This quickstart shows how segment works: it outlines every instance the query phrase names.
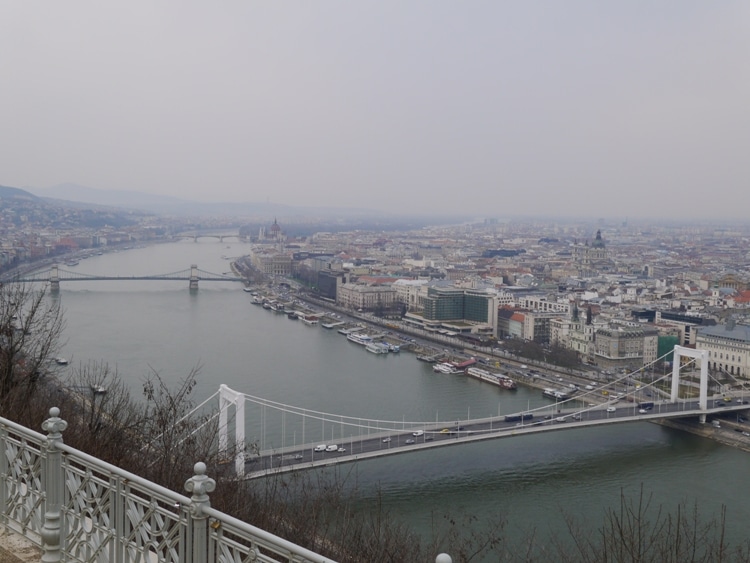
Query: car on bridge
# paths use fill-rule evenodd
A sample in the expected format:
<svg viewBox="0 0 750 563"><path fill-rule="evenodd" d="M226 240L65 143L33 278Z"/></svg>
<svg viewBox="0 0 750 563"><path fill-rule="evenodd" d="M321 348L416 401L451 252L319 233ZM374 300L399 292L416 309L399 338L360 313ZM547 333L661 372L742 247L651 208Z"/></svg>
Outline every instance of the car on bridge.
<svg viewBox="0 0 750 563"><path fill-rule="evenodd" d="M612 406L608 406L606 410L607 413L611 413L616 412L616 407Z"/></svg>
<svg viewBox="0 0 750 563"><path fill-rule="evenodd" d="M419 430L416 431L412 432L412 434L414 437L418 437L423 435L425 431Z"/></svg>

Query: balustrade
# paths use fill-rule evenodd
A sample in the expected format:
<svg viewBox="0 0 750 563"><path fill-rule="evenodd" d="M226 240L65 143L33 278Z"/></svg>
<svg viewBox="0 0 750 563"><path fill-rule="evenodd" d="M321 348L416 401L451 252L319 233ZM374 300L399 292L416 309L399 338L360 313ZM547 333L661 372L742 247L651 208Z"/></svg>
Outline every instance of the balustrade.
<svg viewBox="0 0 750 563"><path fill-rule="evenodd" d="M65 561L103 563L155 562L188 563L251 561L266 563L334 563L334 561L211 508L209 494L214 490L215 481L206 474L206 465L198 461L194 467L194 475L186 481L185 488L192 496L183 496L68 446L63 442L63 433L67 425L57 408L52 408L48 419L42 425L46 436L0 417L0 526L24 536L43 550L42 562L49 563Z"/></svg>

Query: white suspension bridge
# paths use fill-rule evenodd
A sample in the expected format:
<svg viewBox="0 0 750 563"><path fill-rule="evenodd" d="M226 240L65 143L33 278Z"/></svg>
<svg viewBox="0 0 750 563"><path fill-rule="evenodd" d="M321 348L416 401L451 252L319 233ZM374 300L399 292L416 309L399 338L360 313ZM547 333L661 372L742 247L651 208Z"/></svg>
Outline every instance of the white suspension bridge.
<svg viewBox="0 0 750 563"><path fill-rule="evenodd" d="M473 442L521 436L535 433L673 418L694 418L705 424L708 416L750 410L750 391L741 387L731 392L731 396L708 397L709 380L707 351L675 346L673 371L651 382L637 385L622 394L614 390L635 376L637 372L630 373L606 384L545 406L480 418L419 421L373 419L316 411L238 392L224 385L192 412L198 411L218 396L219 408L212 418L219 418L219 450L234 461L236 475L241 478L261 477L273 472L285 472L368 459L388 455L403 454ZM701 365L696 397L694 383L681 378L681 371L697 364ZM255 435L250 445L246 441L246 415L251 413ZM233 444L229 433L233 428Z"/></svg>

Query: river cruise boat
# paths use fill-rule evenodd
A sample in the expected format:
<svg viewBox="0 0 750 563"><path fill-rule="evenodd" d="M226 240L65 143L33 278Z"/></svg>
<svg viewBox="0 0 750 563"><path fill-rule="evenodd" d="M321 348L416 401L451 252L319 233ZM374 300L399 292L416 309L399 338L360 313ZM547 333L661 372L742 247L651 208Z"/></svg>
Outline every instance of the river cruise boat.
<svg viewBox="0 0 750 563"><path fill-rule="evenodd" d="M357 344L365 346L373 341L372 337L364 333L353 332L346 335L348 340Z"/></svg>
<svg viewBox="0 0 750 563"><path fill-rule="evenodd" d="M464 371L457 368L456 365L448 362L438 363L433 366L433 371L441 373L452 374L456 374L461 373Z"/></svg>
<svg viewBox="0 0 750 563"><path fill-rule="evenodd" d="M467 375L498 386L505 389L513 390L517 387L515 382L509 377L503 374L490 372L481 368L469 367L466 371Z"/></svg>
<svg viewBox="0 0 750 563"><path fill-rule="evenodd" d="M389 348L387 344L376 342L371 342L365 345L365 349L369 352L376 354L389 354Z"/></svg>
<svg viewBox="0 0 750 563"><path fill-rule="evenodd" d="M566 391L557 389L549 388L543 389L543 396L549 398L559 401L566 400L570 398L570 394Z"/></svg>

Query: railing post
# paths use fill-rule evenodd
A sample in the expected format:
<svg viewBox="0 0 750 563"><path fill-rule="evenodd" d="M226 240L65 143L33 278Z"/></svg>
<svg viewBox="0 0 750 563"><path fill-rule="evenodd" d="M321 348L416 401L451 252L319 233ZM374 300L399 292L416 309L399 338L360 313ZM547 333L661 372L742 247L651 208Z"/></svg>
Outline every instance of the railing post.
<svg viewBox="0 0 750 563"><path fill-rule="evenodd" d="M47 432L46 450L45 502L44 523L41 532L43 544L43 551L42 562L47 563L56 563L62 561L61 538L61 507L63 499L63 486L62 453L58 446L63 442L62 433L67 427L67 422L59 418L60 410L56 406L49 410L50 417L42 423L42 429Z"/></svg>
<svg viewBox="0 0 750 563"><path fill-rule="evenodd" d="M185 484L185 489L192 493L191 502L192 544L192 558L191 563L206 563L208 559L208 543L207 538L208 518L203 509L210 507L209 493L215 490L215 481L205 475L206 465L202 462L197 462L194 466L194 476L187 480Z"/></svg>

